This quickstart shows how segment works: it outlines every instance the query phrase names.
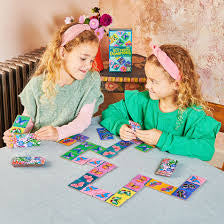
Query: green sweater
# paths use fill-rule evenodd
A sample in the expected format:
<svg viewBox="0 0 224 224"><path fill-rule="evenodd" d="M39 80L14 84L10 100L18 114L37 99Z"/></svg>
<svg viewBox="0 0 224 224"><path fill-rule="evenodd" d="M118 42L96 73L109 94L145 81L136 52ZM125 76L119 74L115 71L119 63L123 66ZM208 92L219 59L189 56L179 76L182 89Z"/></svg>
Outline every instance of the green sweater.
<svg viewBox="0 0 224 224"><path fill-rule="evenodd" d="M50 125L53 126L61 126L67 124L75 119L84 105L92 103L95 99L95 104L94 113L97 112L99 106L103 101L104 97L100 89L101 85L100 76L98 72L93 72L89 71L83 80L77 80L73 81L71 85L65 85L62 87L56 84L56 96L52 99L47 99L43 94L42 87L45 76L43 74L32 78L25 87L19 96L22 104L25 108L27 113L32 119L34 126L33 131L36 131L42 127Z"/></svg>
<svg viewBox="0 0 224 224"><path fill-rule="evenodd" d="M130 119L138 123L142 126L142 129L147 130L155 128L162 131L162 134L156 146L162 151L166 151L170 153L192 157L207 161L211 159L215 151L214 146L216 135L222 125L211 117L206 115L204 111L196 107L187 108L182 114L182 119L180 119L180 113L176 110L172 112L166 113L161 112L159 108L159 100L151 100L147 91L141 92L135 91L125 91L125 99L109 106L102 114L102 118L101 125L106 128L115 135L119 135L119 130L123 124L128 124Z"/></svg>

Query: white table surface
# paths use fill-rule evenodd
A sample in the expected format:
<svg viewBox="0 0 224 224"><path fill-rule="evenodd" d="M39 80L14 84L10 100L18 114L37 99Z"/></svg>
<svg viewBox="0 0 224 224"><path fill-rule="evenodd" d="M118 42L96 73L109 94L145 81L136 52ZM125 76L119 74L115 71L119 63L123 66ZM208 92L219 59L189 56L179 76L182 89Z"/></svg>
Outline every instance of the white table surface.
<svg viewBox="0 0 224 224"><path fill-rule="evenodd" d="M92 169L92 167L87 165L81 166L59 157L64 153L80 143L76 143L71 146L66 146L53 142L46 141L41 143L41 147L34 147L23 149L14 149L2 148L0 151L0 174L1 178L0 191L0 224L12 224L16 223L20 224L68 224L73 223L78 224L107 224L111 223L122 224L148 223L152 224L169 223L181 223L214 224L223 223L224 203L224 173L205 162L199 160L186 157L169 154L165 152L160 152L157 148L145 153L135 149L133 145L119 153L119 155L111 159L106 158L89 151L82 155L92 158L99 158L115 164L119 167L93 183L95 186L113 193L117 192L121 187L125 185L134 177L138 174L141 174L178 187L188 178L192 175L196 175L207 179L206 183L193 193L189 199L185 201L177 198L146 187L134 196L120 207L115 207L107 203L91 197L73 189L67 186L70 183ZM44 167L28 168L15 168L10 164L12 157L17 156L28 156L42 156L46 158L47 162ZM175 172L171 177L162 177L154 174L161 160L166 157L176 159L179 161ZM89 141L102 146L107 147L119 141L117 136L114 140L100 141L96 129L101 126L98 123L100 118L98 117L93 119L91 126L82 134L90 137Z"/></svg>

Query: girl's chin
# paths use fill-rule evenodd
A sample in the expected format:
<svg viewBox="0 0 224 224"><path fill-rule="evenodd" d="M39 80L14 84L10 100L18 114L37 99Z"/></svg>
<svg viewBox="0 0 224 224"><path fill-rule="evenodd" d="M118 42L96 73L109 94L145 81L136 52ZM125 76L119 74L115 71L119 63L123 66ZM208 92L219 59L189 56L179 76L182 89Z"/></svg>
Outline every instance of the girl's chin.
<svg viewBox="0 0 224 224"><path fill-rule="evenodd" d="M85 74L81 74L73 76L76 80L83 80L85 78L86 74L85 72Z"/></svg>
<svg viewBox="0 0 224 224"><path fill-rule="evenodd" d="M154 93L150 93L149 91L150 98L154 100L158 100L159 99Z"/></svg>

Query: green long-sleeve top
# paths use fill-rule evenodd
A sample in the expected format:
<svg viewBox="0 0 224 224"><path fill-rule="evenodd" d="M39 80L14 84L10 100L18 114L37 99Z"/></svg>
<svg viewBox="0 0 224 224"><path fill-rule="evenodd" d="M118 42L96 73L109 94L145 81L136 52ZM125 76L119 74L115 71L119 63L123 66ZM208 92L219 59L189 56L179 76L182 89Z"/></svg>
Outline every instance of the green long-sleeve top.
<svg viewBox="0 0 224 224"><path fill-rule="evenodd" d="M161 112L159 108L159 100L151 100L148 91L142 92L136 90L132 91L125 91L125 99L109 106L106 110L102 112L102 118L101 125L108 129L112 133L119 136L119 130L123 124L129 124L129 119L140 124L143 130L157 129L163 132L156 146L162 151L166 151L170 153L175 154L198 158L207 161L211 160L215 150L214 145L216 136L222 124L211 117L206 115L204 111L198 107L190 107L181 113L177 110L166 113Z"/></svg>

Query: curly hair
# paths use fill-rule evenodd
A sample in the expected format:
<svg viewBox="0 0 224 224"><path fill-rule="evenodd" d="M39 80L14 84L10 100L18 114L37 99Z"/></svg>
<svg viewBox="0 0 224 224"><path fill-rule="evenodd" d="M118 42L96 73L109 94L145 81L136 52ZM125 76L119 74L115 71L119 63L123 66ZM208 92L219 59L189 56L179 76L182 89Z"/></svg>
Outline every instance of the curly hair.
<svg viewBox="0 0 224 224"><path fill-rule="evenodd" d="M196 110L199 109L200 108L206 112L206 113L211 114L211 110L208 105L206 101L204 101L201 92L201 88L199 82L199 76L195 70L195 66L191 57L187 50L177 45L160 45L160 49L165 52L168 56L177 66L180 72L181 78L179 85L179 89L176 94L176 103L180 112L183 112L187 107L191 107ZM170 82L174 82L176 80L170 76L168 72L164 69L154 54L152 54L147 58L147 62L153 63L163 69L166 75Z"/></svg>
<svg viewBox="0 0 224 224"><path fill-rule="evenodd" d="M54 37L51 42L49 42L36 70L32 77L41 75L44 73L45 75L44 80L42 85L42 89L44 94L48 99L56 95L55 84L56 86L56 81L59 77L59 72L62 65L62 62L60 54L60 50L62 39L62 37L65 31L70 27L76 24L77 23L71 23L63 26L55 33ZM89 30L85 30L74 38L74 39L70 41L66 44L64 46L64 50L65 48L66 52L70 52L74 49L73 48L83 43L94 42L97 44L99 43L98 38L93 31ZM96 66L97 65L93 64L93 71Z"/></svg>

